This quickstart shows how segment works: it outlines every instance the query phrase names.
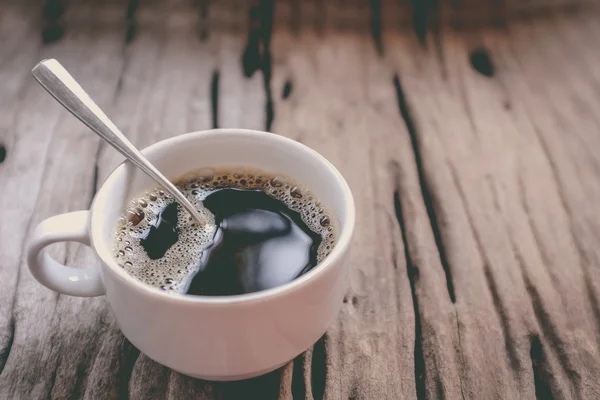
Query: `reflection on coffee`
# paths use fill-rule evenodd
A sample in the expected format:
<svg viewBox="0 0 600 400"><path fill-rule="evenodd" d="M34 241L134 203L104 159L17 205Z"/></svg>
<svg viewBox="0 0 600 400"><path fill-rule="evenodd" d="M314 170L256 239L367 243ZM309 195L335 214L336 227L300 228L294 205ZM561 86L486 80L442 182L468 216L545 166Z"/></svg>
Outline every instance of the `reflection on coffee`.
<svg viewBox="0 0 600 400"><path fill-rule="evenodd" d="M129 273L146 284L174 294L213 295L232 295L260 291L285 284L312 269L332 250L335 243L335 231L330 214L307 189L298 186L288 178L246 168L206 169L189 174L175 183L205 217L208 222L202 227L198 226L170 195L159 189L148 192L130 202L125 213L119 220L115 240L115 256L119 264Z"/></svg>

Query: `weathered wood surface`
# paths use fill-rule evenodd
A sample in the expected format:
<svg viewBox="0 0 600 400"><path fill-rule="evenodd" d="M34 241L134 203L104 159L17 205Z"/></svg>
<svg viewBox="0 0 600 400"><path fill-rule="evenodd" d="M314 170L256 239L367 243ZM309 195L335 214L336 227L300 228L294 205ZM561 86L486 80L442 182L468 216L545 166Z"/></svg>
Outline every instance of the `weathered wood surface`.
<svg viewBox="0 0 600 400"><path fill-rule="evenodd" d="M512 19L499 26L456 30L431 18L422 26L394 21L419 8L408 2L353 2L347 8L334 2L278 2L271 19L268 3L152 2L48 2L16 1L0 1L0 297L0 399L218 398L267 399L600 399L600 85L600 12L591 8L559 10ZM352 252L350 289L337 322L313 348L279 371L246 382L213 383L187 378L147 359L120 334L103 298L85 299L56 295L31 278L23 259L23 248L34 225L50 215L87 208L96 189L121 159L45 94L28 74L32 64L45 57L58 57L140 148L179 133L218 126L267 129L314 147L337 165L352 186L358 210L357 230ZM53 255L73 266L97 263L89 249L71 244L52 247Z"/></svg>

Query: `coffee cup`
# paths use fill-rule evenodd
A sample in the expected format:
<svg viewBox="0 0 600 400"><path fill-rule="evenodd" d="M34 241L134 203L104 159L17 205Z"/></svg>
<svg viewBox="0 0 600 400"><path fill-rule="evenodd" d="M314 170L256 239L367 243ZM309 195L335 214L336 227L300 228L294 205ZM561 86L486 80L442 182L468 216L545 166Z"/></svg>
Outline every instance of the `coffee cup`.
<svg viewBox="0 0 600 400"><path fill-rule="evenodd" d="M315 343L325 332L337 315L347 288L348 263L345 262L354 228L355 212L353 197L347 183L335 167L322 156L308 147L295 141L272 133L237 129L219 129L184 134L151 145L141 152L172 181L197 168L212 167L245 166L288 176L307 187L329 209L338 237L335 246L329 255L310 271L286 284L258 292L228 296L197 296L168 294L143 283L127 273L115 260L113 246L116 225L127 201L146 190L157 187L153 181L127 161L118 166L110 175L98 191L89 210L71 212L46 219L37 226L30 239L27 250L27 260L31 273L44 286L67 295L87 297L104 295L122 332L131 343L153 360L184 374L202 379L223 381L245 379L264 374L281 367ZM83 243L93 249L101 262L88 268L67 267L50 257L44 248L50 244L67 241Z"/></svg>

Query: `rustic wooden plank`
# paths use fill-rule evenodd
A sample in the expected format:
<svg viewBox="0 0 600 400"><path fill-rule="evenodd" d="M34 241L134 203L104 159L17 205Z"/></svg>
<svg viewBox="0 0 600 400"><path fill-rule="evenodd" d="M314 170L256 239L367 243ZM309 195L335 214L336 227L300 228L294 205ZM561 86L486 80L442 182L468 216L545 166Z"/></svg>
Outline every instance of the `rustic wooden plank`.
<svg viewBox="0 0 600 400"><path fill-rule="evenodd" d="M523 62L533 49L524 49L521 42L512 37L512 58L505 53L507 59L518 62L510 66L518 68L520 78L515 78L514 97L522 100L522 106L532 124L551 171L552 182L559 201L554 210L538 206L543 199L528 185L523 186L524 202L528 205L542 256L547 265L566 317L564 327L551 330L553 319L539 321L549 343L550 352L554 350L571 383L575 396L598 397L598 386L591 384L597 375L598 343L598 253L590 241L595 240L598 215L593 205L598 194L597 157L589 152L589 147L597 138L597 117L593 114L597 106L597 94L589 90L597 85L596 71L586 67L583 57L589 51L586 43L565 43L566 32L574 32L583 38L596 33L580 26L579 21L583 13L575 18L565 15L556 24L542 18L528 23L511 25L511 31L521 36L528 33L538 61L532 60L526 66ZM538 306L553 317L556 311L543 304ZM568 56L563 59L555 59L557 50ZM547 76L547 81L542 82L539 76ZM534 77L534 67L540 68ZM545 102L535 101L544 96ZM599 14L593 14L589 17L597 18ZM563 229L556 229L561 222Z"/></svg>
<svg viewBox="0 0 600 400"><path fill-rule="evenodd" d="M531 321L531 355L534 366L534 375L541 365L536 358L547 357L540 367L550 369L547 391L551 390L559 397L593 397L596 389L585 384L591 378L587 358L597 358L597 345L588 342L595 334L594 317L591 313L589 299L580 295L586 292L586 282L590 279L584 277L578 250L569 233L570 229L560 194L556 187L552 163L548 163L543 143L536 136L541 132L555 131L558 123L553 95L542 95L547 84L556 89L554 93L570 98L578 93L575 85L554 87L565 78L554 75L555 64L549 62L537 50L542 43L535 43L536 51L529 47L532 43L530 35L526 35L529 24L515 26L515 43L529 43L526 49L519 44L511 51L502 54L508 59L509 71L514 71L514 57L527 57L527 65L536 67L536 76L527 77L527 85L535 85L539 96L530 112L538 118L545 120L543 125L532 121L523 110L532 99L530 92L523 85L523 70L517 73L521 76L515 80L512 73L502 73L500 78L508 90L515 92L514 99L505 102L506 115L511 116L515 121L504 127L505 131L500 133L504 137L516 131L514 148L508 148L499 154L514 154L514 175L492 190L502 199L507 195L516 200L510 207L510 215L519 215L523 218L507 218L505 225L509 231L512 247L511 251L522 265L523 280L533 305L535 316ZM581 121L572 120L563 124L559 129L578 130ZM506 50L506 42L495 37L494 44ZM572 136L562 144L570 148L575 142ZM540 355L534 356L536 346L541 348ZM568 104L562 104L559 108L567 108ZM498 153L498 142L493 152ZM558 45L554 39L552 46ZM576 115L570 110L570 116Z"/></svg>
<svg viewBox="0 0 600 400"><path fill-rule="evenodd" d="M3 96L0 100L0 146L2 155L0 163L8 163L7 157L12 157L12 150L17 139L14 133L15 114L23 104L24 87L29 77L27 69L21 66L35 63L39 49L38 33L33 29L37 21L34 15L28 14L24 8L14 3L5 2L0 5L0 37L7 38L2 41L0 49L0 59L5 60L0 66L0 80L4 83L2 87ZM4 224L4 230L0 229L4 243L9 246L5 249L15 249L13 254L2 255L2 267L0 271L0 279L6 283L6 289L0 292L0 371L2 371L12 343L14 330L14 322L12 318L12 312L18 275L17 260L22 244L24 234L18 229L13 231L11 226ZM25 214L18 217L19 224L26 223L29 216ZM6 170L8 166L1 169ZM3 192L7 189L3 187Z"/></svg>
<svg viewBox="0 0 600 400"><path fill-rule="evenodd" d="M569 164L579 164L583 149L579 138L564 134L565 129L585 136L588 147L597 138L593 114L573 108L568 101L583 96L589 108L596 107L597 97L584 87L595 81L594 74L577 62L586 51L587 46L561 46L557 39L565 35L560 27L542 29L546 24L536 19L511 25L509 38L505 32L491 29L459 33L445 31L438 52L413 53L392 42L393 64L397 66L415 123L417 154L421 153L425 182L432 194L432 207L439 223L441 248L446 257L455 293L460 336L459 363L451 368L459 371L463 396L477 398L521 397L528 398L596 398L598 389L592 377L597 375L598 348L595 279L587 264L594 265L595 251L582 255L569 223L575 213L590 226L598 217L590 212L595 192L586 192L587 205L565 210L562 190L556 187L555 170L560 170L567 182L578 182L584 170L592 188L596 187L596 169L593 164L574 170ZM558 148L578 150L562 157L561 166L545 155L549 143ZM489 53L496 54L497 48L508 61L500 66L489 59ZM486 35L489 51L482 49L482 35ZM558 62L556 50L570 54ZM448 374L447 370L433 367L434 374ZM537 136L546 135L552 135L547 144ZM567 26L572 30L581 30L574 21ZM585 236L588 243L593 230L589 227ZM436 48L432 37L429 49ZM434 387L428 380L427 390Z"/></svg>
<svg viewBox="0 0 600 400"><path fill-rule="evenodd" d="M350 290L338 321L319 344L299 362L294 363L292 391L301 398L415 398L413 363L415 329L410 284L408 279L400 230L395 218L394 201L394 175L398 169L416 178L414 163L410 157L409 137L397 111L391 73L385 70L376 59L375 50L368 35L329 33L325 42L313 31L305 31L296 39L282 30L273 37L273 53L276 67L273 80L273 92L276 116L273 128L275 132L298 140L314 148L336 164L347 179L353 191L358 209L356 236L349 261L353 270ZM401 150L406 157L393 157L385 150L387 145ZM302 373L295 373L300 366Z"/></svg>
<svg viewBox="0 0 600 400"><path fill-rule="evenodd" d="M505 324L517 316L495 292L505 290L515 292L514 272L503 266L502 252L506 249L506 241L496 244L497 252L485 251L490 237L495 238L499 229L493 223L493 203L488 201L485 176L495 176L487 171L489 159L480 154L481 143L476 129L475 118L486 121L485 134L499 128L496 107L498 94L492 90L483 103L486 107L480 111L471 104L466 103L464 75L472 71L461 67L469 62L468 55L450 47L456 39L445 33L443 47L439 52L421 52L416 62L405 55L407 51L398 46L392 46L399 51L393 56L408 103L408 110L414 119L415 151L420 155L423 172L422 184L430 194L429 213L433 228L439 231L438 246L442 260L447 269L448 288L455 300L453 305L457 320L454 327L458 335L456 364L438 369L434 365L433 376L457 372L461 391L448 397L500 398L504 395L516 398L522 393L527 394L532 382L514 382L511 370L523 364L525 356L518 351L522 338L510 331L503 331ZM487 224L484 233L478 233L473 226L480 223ZM436 307L424 292L423 302L430 307ZM518 292L511 295L515 302L519 301ZM424 351L445 351L433 348L427 349L424 344ZM434 387L429 380L426 384L428 391ZM444 59L443 54L452 55ZM427 367L426 378L430 375Z"/></svg>
<svg viewBox="0 0 600 400"><path fill-rule="evenodd" d="M592 150L598 145L598 52L591 52L600 26L597 14L579 13L510 23L506 31L490 29L424 35L428 49L422 49L413 34L389 25L380 37L376 25L369 36L364 4L355 2L330 25L296 29L290 20L277 25L271 44L269 19L258 21L254 67L242 64L249 38L216 29L199 35L198 16L202 9L191 2L128 4L112 1L102 5L69 5L63 18L64 36L41 48L36 17L2 4L1 18L24 18L15 38L1 43L0 75L12 77L0 106L0 141L7 147L8 155L0 165L0 187L12 196L0 197L2 216L0 277L15 285L0 295L0 398L308 398L600 398L597 382L600 336L598 226L598 157ZM351 258L351 287L338 321L312 349L279 371L248 381L214 384L186 377L151 361L130 345L118 330L103 299L80 299L57 295L40 287L25 270L20 254L31 226L49 215L87 207L95 189L122 158L102 145L36 86L22 65L49 56L60 58L139 147L182 132L220 126L267 128L312 146L334 162L350 182L360 211ZM75 265L91 264L95 260L88 249L70 245L53 248L53 255ZM240 19L220 8L215 14L232 22ZM114 24L115 16L127 14L125 25ZM303 6L313 16L319 4Z"/></svg>
<svg viewBox="0 0 600 400"><path fill-rule="evenodd" d="M43 218L59 213L88 207L92 188L93 163L83 163L94 158L98 140L68 115L28 77L21 96L22 104L14 114L11 127L6 135L11 138L12 148L0 171L3 189L10 194L1 198L3 210L10 210L4 217L2 238L3 273L17 271L14 296L14 302L9 303L12 309L13 338L6 363L0 376L1 398L33 398L55 396L71 393L77 398L85 376L85 366L94 347L93 332L101 332L103 315L97 310L105 308L101 299L88 301L60 296L42 287L30 276L22 259L22 251L26 233ZM112 32L99 32L93 24L83 29L74 29L66 34L63 40L45 46L36 57L57 57L83 81L91 81L89 91L102 102L108 100L114 91L119 69L119 42ZM80 247L62 245L52 248L54 256L69 263L90 264L91 252ZM73 7L68 13L69 18L75 18L95 11L93 6L84 3L81 7ZM40 44L41 27L38 25L36 42ZM32 67L20 65L27 72ZM62 195L48 196L49 192ZM26 8L24 16L32 10ZM79 157L67 157L70 153Z"/></svg>

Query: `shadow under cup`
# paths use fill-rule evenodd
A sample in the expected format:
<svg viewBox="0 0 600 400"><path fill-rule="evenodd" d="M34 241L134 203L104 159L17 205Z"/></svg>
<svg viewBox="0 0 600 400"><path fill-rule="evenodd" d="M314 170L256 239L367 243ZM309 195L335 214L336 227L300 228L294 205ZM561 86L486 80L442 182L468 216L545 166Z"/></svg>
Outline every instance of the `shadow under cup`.
<svg viewBox="0 0 600 400"><path fill-rule="evenodd" d="M269 372L285 364L317 341L336 317L346 290L347 265L343 261L349 246L354 227L355 210L351 192L342 176L326 159L302 144L275 134L255 131L219 129L182 135L155 144L144 150L144 155L169 179L176 179L191 171L205 167L248 167L286 176L310 190L330 212L338 235L334 249L323 261L307 273L284 285L263 291L233 296L172 296L144 284L133 277L117 265L112 249L117 220L129 200L158 185L130 163L121 164L108 178L96 195L91 210L90 234L93 247L103 262L102 275L108 301L123 333L137 347L152 359L187 375L212 380L234 380L248 378Z"/></svg>

